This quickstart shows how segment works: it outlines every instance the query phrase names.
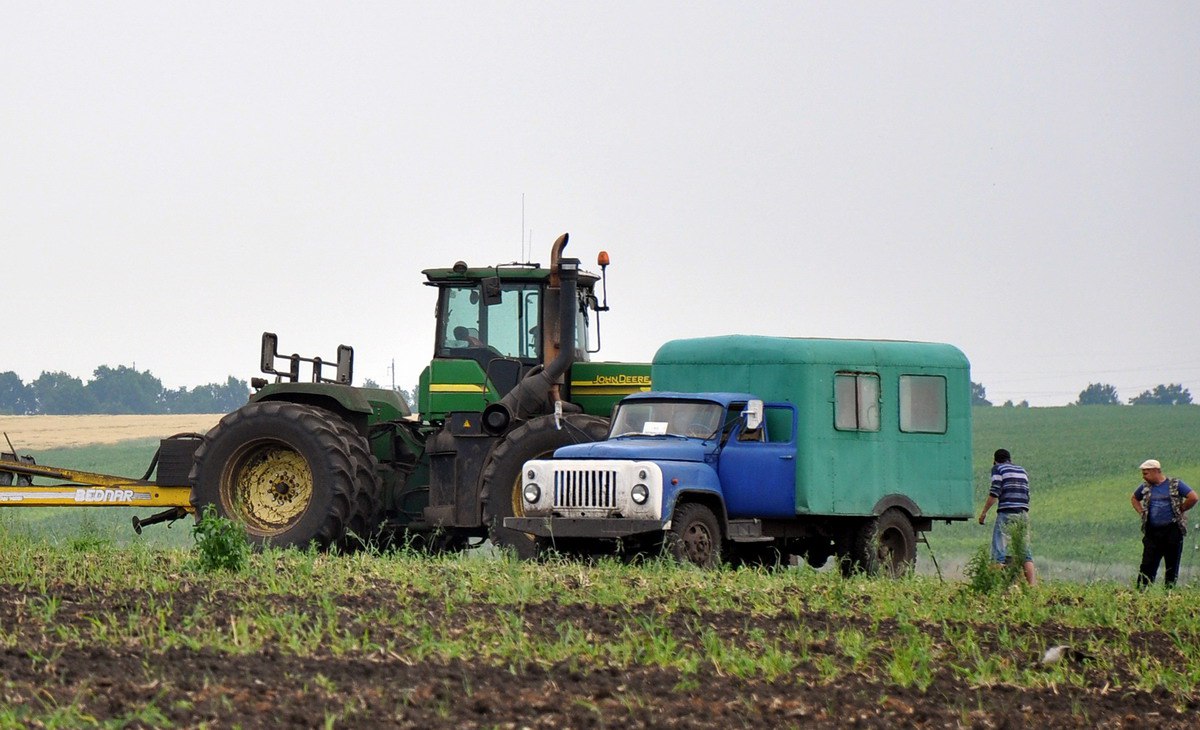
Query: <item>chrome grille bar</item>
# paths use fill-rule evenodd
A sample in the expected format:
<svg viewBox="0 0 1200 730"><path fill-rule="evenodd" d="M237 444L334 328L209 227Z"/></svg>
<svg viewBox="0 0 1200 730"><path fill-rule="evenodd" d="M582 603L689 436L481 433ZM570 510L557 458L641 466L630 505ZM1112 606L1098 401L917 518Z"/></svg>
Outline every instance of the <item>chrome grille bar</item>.
<svg viewBox="0 0 1200 730"><path fill-rule="evenodd" d="M556 469L554 477L554 507L573 509L615 509L617 505L617 474L615 470L607 469L581 469Z"/></svg>

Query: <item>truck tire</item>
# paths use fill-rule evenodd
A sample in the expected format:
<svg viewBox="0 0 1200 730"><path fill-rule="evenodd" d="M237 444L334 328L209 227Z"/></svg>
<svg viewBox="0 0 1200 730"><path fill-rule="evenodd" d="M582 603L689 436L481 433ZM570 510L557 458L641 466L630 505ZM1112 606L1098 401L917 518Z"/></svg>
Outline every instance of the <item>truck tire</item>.
<svg viewBox="0 0 1200 730"><path fill-rule="evenodd" d="M851 531L838 554L842 559L842 569L844 574L863 572L869 575L877 575L882 572L892 577L899 577L905 574L916 564L916 542L915 531L910 520L902 510L893 507L885 511L877 518L866 520Z"/></svg>
<svg viewBox="0 0 1200 730"><path fill-rule="evenodd" d="M875 538L876 552L875 556L881 570L892 577L900 577L912 570L916 562L916 534L911 521L905 512L898 508L888 508L876 521Z"/></svg>
<svg viewBox="0 0 1200 730"><path fill-rule="evenodd" d="M512 548L520 559L530 559L537 556L539 546L533 536L503 527L503 518L511 516L524 516L524 509L521 494L521 469L527 460L548 458L558 447L601 440L607 435L609 420L584 414L570 414L562 417L564 423L561 429L556 427L554 416L544 416L528 421L510 432L492 452L482 476L483 516L489 538L498 548Z"/></svg>
<svg viewBox="0 0 1200 730"><path fill-rule="evenodd" d="M671 521L671 529L665 533L665 544L669 553L681 563L691 563L702 568L712 568L717 566L721 559L721 551L722 537L719 523L711 510L702 504L691 502L686 502L676 506Z"/></svg>
<svg viewBox="0 0 1200 730"><path fill-rule="evenodd" d="M339 550L348 553L367 547L379 548L382 498L382 487L377 468L378 462L370 452L368 441L347 422L334 414L330 414L330 422L346 442L355 467L354 472L355 487L351 513L342 538L337 543Z"/></svg>
<svg viewBox="0 0 1200 730"><path fill-rule="evenodd" d="M208 504L214 506L218 515L242 524L251 543L279 547L302 547L312 544L324 551L341 540L357 499L358 461L339 429L337 416L315 407L285 402L261 402L249 404L225 416L206 436L197 450L189 479L192 486L192 501L198 520Z"/></svg>

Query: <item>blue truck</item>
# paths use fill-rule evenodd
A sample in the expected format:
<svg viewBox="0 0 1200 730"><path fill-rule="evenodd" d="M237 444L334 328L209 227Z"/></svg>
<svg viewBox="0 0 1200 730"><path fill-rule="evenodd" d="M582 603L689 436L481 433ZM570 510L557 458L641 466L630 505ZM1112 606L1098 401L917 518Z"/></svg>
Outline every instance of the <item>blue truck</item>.
<svg viewBox="0 0 1200 730"><path fill-rule="evenodd" d="M918 538L937 521L966 520L972 512L969 361L956 347L937 343L735 336L669 341L656 354L650 371L654 390L630 395L617 405L606 440L558 448L553 458L527 461L522 470L520 513L506 519L505 526L531 535L542 545L568 552L594 552L616 547L642 552L661 546L681 560L709 567L721 561L767 565L797 554L818 567L835 555L845 568L902 573L914 563Z"/></svg>

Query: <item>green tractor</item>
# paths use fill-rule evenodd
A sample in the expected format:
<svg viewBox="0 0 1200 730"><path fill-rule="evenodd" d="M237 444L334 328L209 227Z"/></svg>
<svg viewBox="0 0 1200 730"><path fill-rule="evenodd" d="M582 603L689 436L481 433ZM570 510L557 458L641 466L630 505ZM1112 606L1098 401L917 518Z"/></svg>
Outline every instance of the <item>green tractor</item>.
<svg viewBox="0 0 1200 730"><path fill-rule="evenodd" d="M255 378L249 403L221 420L197 446L189 477L192 503L198 516L211 504L218 514L243 524L251 540L263 545L353 549L369 544L414 544L432 550L458 550L488 539L527 558L536 551L531 536L503 528L504 517L522 516L521 469L526 460L545 457L560 446L603 439L613 406L622 396L650 387L649 363L590 362L589 354L599 349L599 313L609 309L595 294L601 277L580 270L579 260L561 257L568 238L564 233L552 247L550 266L517 263L477 269L462 263L422 272L438 291L434 357L419 377L417 416L394 390L352 387L353 350L341 345L336 361L279 355L276 335L264 332L261 368L276 379ZM300 382L302 362L312 366L312 382ZM598 260L603 277L609 258L602 251Z"/></svg>

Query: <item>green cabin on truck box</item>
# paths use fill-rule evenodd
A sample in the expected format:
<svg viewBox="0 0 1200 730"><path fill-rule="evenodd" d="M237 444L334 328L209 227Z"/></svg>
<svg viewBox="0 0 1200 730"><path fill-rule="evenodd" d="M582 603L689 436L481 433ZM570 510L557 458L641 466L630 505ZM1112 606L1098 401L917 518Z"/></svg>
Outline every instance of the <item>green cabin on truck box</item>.
<svg viewBox="0 0 1200 730"><path fill-rule="evenodd" d="M863 516L878 512L878 502L889 495L903 495L918 505L923 516L954 519L969 519L973 508L969 363L965 355L953 345L904 341L791 338L737 335L669 341L660 348L652 363L654 389L679 392L746 391L766 400L794 403L799 410L796 468L796 514Z"/></svg>
<svg viewBox="0 0 1200 730"><path fill-rule="evenodd" d="M721 553L737 562L776 560L787 554L803 555L816 566L836 554L845 565L903 571L915 558L916 535L940 520L966 520L973 512L969 362L962 352L952 345L901 341L794 338L736 335L671 341L661 346L652 363L653 391L629 396L620 403L606 441L560 448L553 459L526 464L524 518L504 523L571 549L599 539L638 543L667 541L681 558L708 565ZM529 486L554 485L552 495Z"/></svg>

